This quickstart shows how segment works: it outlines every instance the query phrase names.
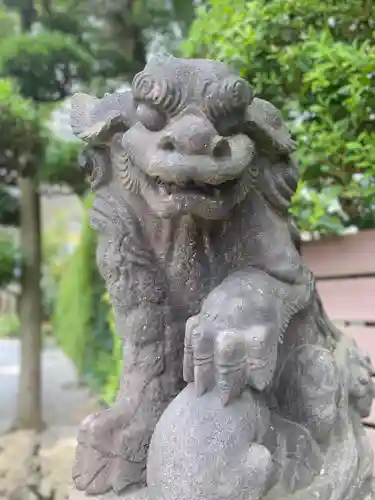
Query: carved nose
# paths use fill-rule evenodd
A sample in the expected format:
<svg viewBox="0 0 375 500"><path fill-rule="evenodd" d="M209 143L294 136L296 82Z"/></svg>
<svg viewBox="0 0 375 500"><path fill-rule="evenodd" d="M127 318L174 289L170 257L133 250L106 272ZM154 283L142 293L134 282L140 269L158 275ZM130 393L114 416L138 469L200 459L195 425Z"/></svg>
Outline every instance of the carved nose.
<svg viewBox="0 0 375 500"><path fill-rule="evenodd" d="M228 141L217 134L215 129L208 120L199 117L185 116L166 130L165 135L159 140L158 148L166 152L173 152L184 153L190 155L209 155L218 159L225 157L230 156L230 147Z"/></svg>
<svg viewBox="0 0 375 500"><path fill-rule="evenodd" d="M211 149L211 153L213 157L218 159L228 157L231 155L231 151L230 146L228 140L222 137L216 137L213 142L212 145Z"/></svg>

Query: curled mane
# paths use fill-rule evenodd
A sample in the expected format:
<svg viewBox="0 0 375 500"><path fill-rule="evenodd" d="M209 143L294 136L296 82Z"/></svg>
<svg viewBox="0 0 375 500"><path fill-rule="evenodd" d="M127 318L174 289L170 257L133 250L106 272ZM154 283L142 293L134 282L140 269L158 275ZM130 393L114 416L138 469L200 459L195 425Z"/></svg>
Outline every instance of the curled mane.
<svg viewBox="0 0 375 500"><path fill-rule="evenodd" d="M275 211L280 215L286 217L288 216L288 211L291 205L292 198L296 191L299 176L298 165L293 158L289 156L269 164L262 173L259 180L258 186L264 198Z"/></svg>

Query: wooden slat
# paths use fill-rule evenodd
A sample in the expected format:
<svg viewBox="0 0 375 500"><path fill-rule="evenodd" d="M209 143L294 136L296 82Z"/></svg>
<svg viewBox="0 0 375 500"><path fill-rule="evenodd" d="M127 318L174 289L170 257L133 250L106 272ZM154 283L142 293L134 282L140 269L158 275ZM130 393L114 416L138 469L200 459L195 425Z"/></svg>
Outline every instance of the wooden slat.
<svg viewBox="0 0 375 500"><path fill-rule="evenodd" d="M326 280L317 281L317 288L320 294L325 308L330 318L335 321L362 322L375 322L375 277L371 278L358 278L335 280Z"/></svg>
<svg viewBox="0 0 375 500"><path fill-rule="evenodd" d="M349 276L362 276L371 274L375 274L375 230L365 230L358 233L342 236L335 236L325 237L317 241L303 243L302 248L302 256L309 268L313 271L317 278Z"/></svg>

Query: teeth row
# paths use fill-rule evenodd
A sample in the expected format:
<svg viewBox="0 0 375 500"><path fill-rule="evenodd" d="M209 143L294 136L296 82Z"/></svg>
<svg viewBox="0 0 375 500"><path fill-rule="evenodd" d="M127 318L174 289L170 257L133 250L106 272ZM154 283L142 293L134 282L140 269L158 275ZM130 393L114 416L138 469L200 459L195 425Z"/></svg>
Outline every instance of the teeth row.
<svg viewBox="0 0 375 500"><path fill-rule="evenodd" d="M213 187L201 182L202 183L191 181L187 183L171 183L163 181L159 177L155 177L155 181L158 186L159 190L164 194L171 194L179 192L183 189L192 189L196 188L198 192L200 192L204 194L208 194L217 198L219 198L221 194L220 189Z"/></svg>

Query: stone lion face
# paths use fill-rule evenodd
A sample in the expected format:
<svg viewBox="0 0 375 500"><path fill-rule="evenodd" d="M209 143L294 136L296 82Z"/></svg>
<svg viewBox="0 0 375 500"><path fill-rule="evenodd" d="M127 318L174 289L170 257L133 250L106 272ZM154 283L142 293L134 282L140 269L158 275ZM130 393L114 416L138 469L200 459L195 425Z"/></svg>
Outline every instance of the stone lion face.
<svg viewBox="0 0 375 500"><path fill-rule="evenodd" d="M171 58L152 58L143 71L135 76L131 91L107 95L102 100L78 93L73 100L71 123L74 133L89 144L83 163L90 172L94 189L113 181L120 191L136 193L144 199L153 213L161 217L172 217L178 214L191 214L208 219L219 219L226 216L233 206L242 201L258 180L262 155L271 156L271 163L285 162L294 148L294 142L282 121L279 111L266 101L253 97L251 86L222 63L208 60L188 60ZM287 192L288 200L295 187L284 186L287 179L283 179L281 192ZM92 150L92 160L86 159Z"/></svg>
<svg viewBox="0 0 375 500"><path fill-rule="evenodd" d="M167 64L149 63L143 71L134 78L132 91L136 109L136 122L123 136L113 156L114 169L125 183L136 188L154 212L161 216L172 216L178 213L190 213L207 218L220 218L246 196L249 186L249 168L255 156L254 142L242 131L246 109L252 101L251 87L246 81L230 73L224 65L216 62L173 60Z"/></svg>

